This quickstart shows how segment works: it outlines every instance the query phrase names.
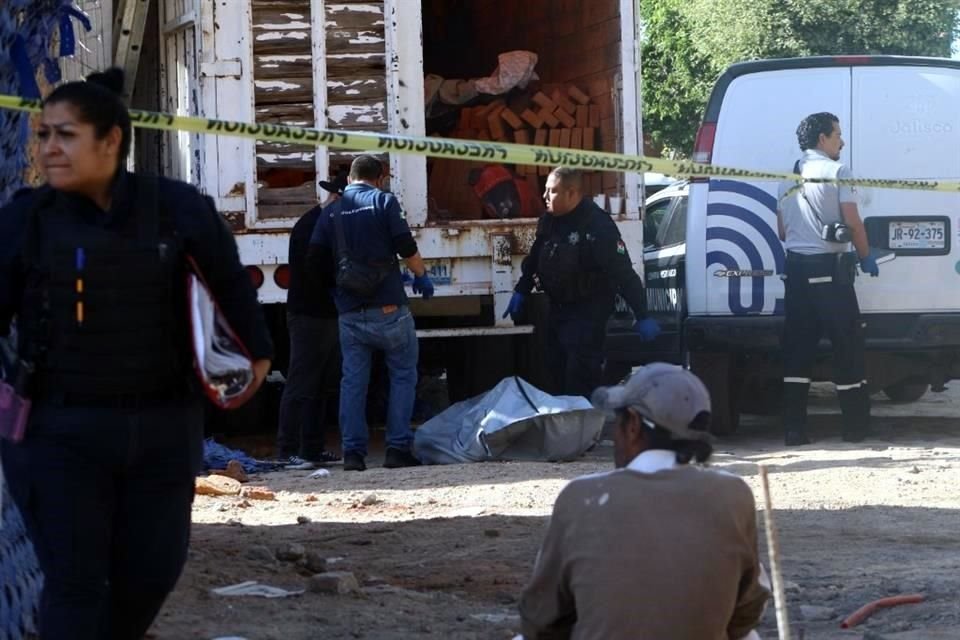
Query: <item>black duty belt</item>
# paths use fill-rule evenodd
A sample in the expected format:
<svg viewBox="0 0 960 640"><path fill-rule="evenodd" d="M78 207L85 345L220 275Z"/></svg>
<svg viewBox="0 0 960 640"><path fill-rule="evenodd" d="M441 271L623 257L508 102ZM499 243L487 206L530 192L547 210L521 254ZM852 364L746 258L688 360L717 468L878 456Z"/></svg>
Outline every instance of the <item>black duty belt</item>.
<svg viewBox="0 0 960 640"><path fill-rule="evenodd" d="M849 252L806 254L802 254L791 251L787 251L787 259L793 262L817 264L822 264L836 261Z"/></svg>

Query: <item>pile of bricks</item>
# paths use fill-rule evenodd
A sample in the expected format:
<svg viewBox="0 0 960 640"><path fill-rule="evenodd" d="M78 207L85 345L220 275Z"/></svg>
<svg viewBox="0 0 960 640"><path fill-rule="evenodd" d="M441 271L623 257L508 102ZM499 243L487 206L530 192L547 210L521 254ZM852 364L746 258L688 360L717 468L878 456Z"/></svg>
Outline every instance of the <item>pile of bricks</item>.
<svg viewBox="0 0 960 640"><path fill-rule="evenodd" d="M462 108L459 123L451 137L480 140L488 140L574 149L593 150L597 148L598 131L601 125L601 109L587 94L573 84L562 84L554 87L549 93L539 90L531 94L512 99L509 104L503 100L497 100L486 105ZM550 169L546 167L529 167L517 166L517 174L546 175Z"/></svg>

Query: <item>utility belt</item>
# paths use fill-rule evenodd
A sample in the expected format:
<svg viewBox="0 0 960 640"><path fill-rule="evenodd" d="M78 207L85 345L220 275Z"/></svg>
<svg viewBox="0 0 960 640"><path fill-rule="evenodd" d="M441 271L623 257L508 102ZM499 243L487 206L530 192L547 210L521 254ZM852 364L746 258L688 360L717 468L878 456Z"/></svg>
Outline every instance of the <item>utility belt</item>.
<svg viewBox="0 0 960 640"><path fill-rule="evenodd" d="M787 250L786 263L786 277L806 280L808 284L822 284L831 283L845 285L853 284L856 276L858 260L856 252L830 253L823 253L806 255Z"/></svg>

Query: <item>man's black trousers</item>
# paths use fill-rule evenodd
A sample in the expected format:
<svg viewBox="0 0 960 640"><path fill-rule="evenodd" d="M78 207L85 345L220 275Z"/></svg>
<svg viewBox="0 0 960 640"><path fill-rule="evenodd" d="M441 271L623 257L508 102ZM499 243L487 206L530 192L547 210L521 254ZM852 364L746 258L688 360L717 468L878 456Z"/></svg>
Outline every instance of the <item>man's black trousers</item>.
<svg viewBox="0 0 960 640"><path fill-rule="evenodd" d="M601 384L607 321L611 312L604 313L587 302L565 304L551 303L547 324L548 336L548 364L554 376L554 388L550 390L553 394L581 395L589 399L593 391Z"/></svg>
<svg viewBox="0 0 960 640"><path fill-rule="evenodd" d="M0 442L4 472L12 494L23 515L44 576L39 618L41 640L130 640L142 638L177 582L187 557L195 476L202 461L203 409L198 399L145 408L101 408L74 406L39 406L34 409L25 439L19 444Z"/></svg>
<svg viewBox="0 0 960 640"><path fill-rule="evenodd" d="M281 457L298 456L311 461L320 460L325 449L326 399L324 386L340 373L339 360L339 325L336 317L328 318L288 313L288 330L290 337L290 361L279 411L277 445L278 453Z"/></svg>
<svg viewBox="0 0 960 640"><path fill-rule="evenodd" d="M784 401L783 418L785 431L804 433L806 426L808 393L819 340L824 336L830 340L833 353L834 379L843 415L843 430L845 435L856 437L864 435L869 427L869 396L867 392L864 359L864 323L861 318L853 282L855 277L855 254L831 254L801 255L789 251L786 263L785 322L783 340L784 370Z"/></svg>

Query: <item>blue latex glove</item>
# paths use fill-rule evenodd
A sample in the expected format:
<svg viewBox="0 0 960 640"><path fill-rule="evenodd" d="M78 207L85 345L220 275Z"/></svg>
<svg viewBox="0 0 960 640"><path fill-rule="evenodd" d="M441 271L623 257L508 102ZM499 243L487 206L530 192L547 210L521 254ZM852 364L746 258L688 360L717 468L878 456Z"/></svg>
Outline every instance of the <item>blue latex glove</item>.
<svg viewBox="0 0 960 640"><path fill-rule="evenodd" d="M414 294L422 294L423 299L430 299L434 294L434 285L428 274L426 272L421 276L415 276L412 285L412 290Z"/></svg>
<svg viewBox="0 0 960 640"><path fill-rule="evenodd" d="M516 324L520 311L521 313L525 299L525 295L518 292L514 292L502 317L505 318L509 315Z"/></svg>
<svg viewBox="0 0 960 640"><path fill-rule="evenodd" d="M643 341L651 341L661 334L661 329L657 321L652 318L644 318L644 319L636 321L633 327L634 332L638 334Z"/></svg>
<svg viewBox="0 0 960 640"><path fill-rule="evenodd" d="M877 277L879 274L879 267L872 251L868 256L861 258L859 262L861 271L865 274L869 273L873 277Z"/></svg>

